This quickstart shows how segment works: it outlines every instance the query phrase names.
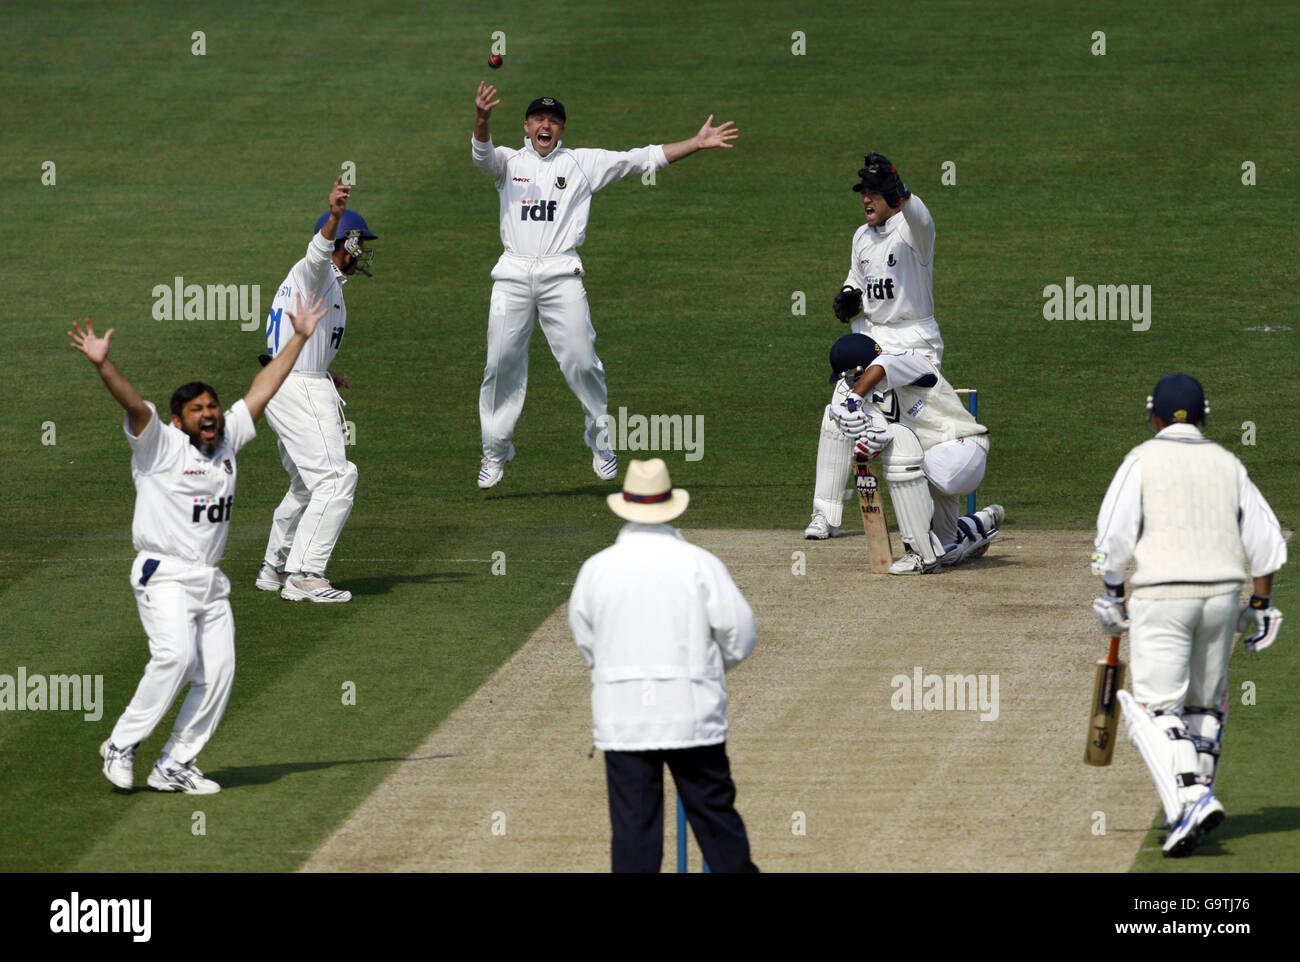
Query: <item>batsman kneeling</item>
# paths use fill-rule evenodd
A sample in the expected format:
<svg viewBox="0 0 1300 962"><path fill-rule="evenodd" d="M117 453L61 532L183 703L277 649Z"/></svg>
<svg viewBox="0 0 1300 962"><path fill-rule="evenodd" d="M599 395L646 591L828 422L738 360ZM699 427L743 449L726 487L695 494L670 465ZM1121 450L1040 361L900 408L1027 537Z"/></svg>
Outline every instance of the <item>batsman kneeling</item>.
<svg viewBox="0 0 1300 962"><path fill-rule="evenodd" d="M906 552L888 571L900 575L929 573L985 554L1006 515L1001 505L990 505L970 515L960 515L961 498L978 487L985 473L989 448L988 429L968 413L955 391L930 360L915 351L886 352L866 334L848 334L834 343L830 356L834 394L830 413L838 429L854 442L853 455L869 460L879 457Z"/></svg>
<svg viewBox="0 0 1300 962"><path fill-rule="evenodd" d="M1225 816L1224 806L1213 794L1228 703L1228 664L1234 628L1243 633L1243 648L1259 652L1275 642L1283 617L1270 601L1272 574L1286 562L1286 545L1276 517L1238 459L1200 433L1209 409L1199 382L1185 374L1163 377L1148 400L1148 417L1158 434L1129 452L1111 483L1101 506L1091 570L1102 578L1107 592L1092 603L1104 635L1130 633L1131 691L1117 693L1130 738L1152 774L1170 828L1162 850L1170 857L1187 856ZM1125 599L1125 569L1130 559L1136 560L1131 601ZM1239 607L1241 585L1252 580L1254 594L1247 606Z"/></svg>

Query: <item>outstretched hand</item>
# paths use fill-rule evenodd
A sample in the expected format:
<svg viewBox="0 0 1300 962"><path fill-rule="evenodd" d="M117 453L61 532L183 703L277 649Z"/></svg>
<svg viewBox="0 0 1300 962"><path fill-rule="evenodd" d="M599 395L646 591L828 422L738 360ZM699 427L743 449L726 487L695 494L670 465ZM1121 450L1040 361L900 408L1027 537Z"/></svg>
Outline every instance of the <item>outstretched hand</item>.
<svg viewBox="0 0 1300 962"><path fill-rule="evenodd" d="M335 181L329 197L329 208L331 213L340 216L346 209L350 194L351 186L343 184L343 176L339 175Z"/></svg>
<svg viewBox="0 0 1300 962"><path fill-rule="evenodd" d="M312 336L320 319L327 313L326 301L323 297L313 294L305 306L302 293L298 292L296 296L296 310L288 315L295 331L308 339Z"/></svg>
<svg viewBox="0 0 1300 962"><path fill-rule="evenodd" d="M73 347L86 355L90 361L98 367L106 361L109 351L109 342L116 328L111 328L101 337L96 337L92 323L88 317L85 320L86 329L84 333L79 324L74 321L74 330L68 332Z"/></svg>
<svg viewBox="0 0 1300 962"><path fill-rule="evenodd" d="M730 149L734 146L729 142L739 137L739 130L734 126L734 122L729 121L717 126L711 126L715 115L710 115L696 136L698 147L702 149L717 147L724 147Z"/></svg>
<svg viewBox="0 0 1300 962"><path fill-rule="evenodd" d="M492 110L501 103L500 99L495 99L497 95L497 88L481 81L478 88L475 99L475 104L478 116L485 120L489 119Z"/></svg>

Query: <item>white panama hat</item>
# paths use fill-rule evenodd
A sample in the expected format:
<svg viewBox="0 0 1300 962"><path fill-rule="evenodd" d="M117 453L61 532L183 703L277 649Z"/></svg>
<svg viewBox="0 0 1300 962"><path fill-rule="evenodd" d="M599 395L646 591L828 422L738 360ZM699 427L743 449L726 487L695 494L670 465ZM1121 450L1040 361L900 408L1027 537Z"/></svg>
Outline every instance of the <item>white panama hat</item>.
<svg viewBox="0 0 1300 962"><path fill-rule="evenodd" d="M667 467L662 459L656 458L646 461L630 461L622 492L609 495L606 502L616 515L633 522L652 524L670 521L683 513L689 502L689 494L685 489L673 488Z"/></svg>

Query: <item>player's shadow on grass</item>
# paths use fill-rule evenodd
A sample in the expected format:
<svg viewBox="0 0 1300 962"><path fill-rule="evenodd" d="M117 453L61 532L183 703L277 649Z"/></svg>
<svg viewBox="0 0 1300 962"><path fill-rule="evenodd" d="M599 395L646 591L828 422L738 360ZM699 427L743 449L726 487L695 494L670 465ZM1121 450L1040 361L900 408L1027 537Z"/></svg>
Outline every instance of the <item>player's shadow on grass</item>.
<svg viewBox="0 0 1300 962"><path fill-rule="evenodd" d="M1219 844L1233 839L1292 832L1300 827L1300 806L1275 806L1244 814L1229 813L1221 825L1205 836L1197 848L1193 857L1210 856L1226 856L1232 853Z"/></svg>
<svg viewBox="0 0 1300 962"><path fill-rule="evenodd" d="M548 498L564 498L576 496L598 496L603 499L610 494L615 493L622 489L614 482L593 482L592 484L562 489L549 490L537 488L527 491L512 493L490 494L486 496L485 500L506 500Z"/></svg>
<svg viewBox="0 0 1300 962"><path fill-rule="evenodd" d="M352 578L340 579L340 586L352 592L353 596L371 596L391 593L394 587L400 584L437 584L457 581L475 576L467 572L435 572L429 573L376 576L367 578Z"/></svg>
<svg viewBox="0 0 1300 962"><path fill-rule="evenodd" d="M427 762L456 757L455 753L407 758L383 758L340 760L313 762L291 762L276 764L226 768L205 773L221 785L223 790L240 787L249 787L273 783L284 777L302 772L316 771L347 765L369 765L395 762L412 763Z"/></svg>

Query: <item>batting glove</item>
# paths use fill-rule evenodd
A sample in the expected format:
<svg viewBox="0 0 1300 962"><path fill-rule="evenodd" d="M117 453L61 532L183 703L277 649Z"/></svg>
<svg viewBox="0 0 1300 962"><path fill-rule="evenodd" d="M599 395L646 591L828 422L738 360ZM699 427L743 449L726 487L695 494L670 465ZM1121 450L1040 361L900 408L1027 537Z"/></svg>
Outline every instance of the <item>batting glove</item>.
<svg viewBox="0 0 1300 962"><path fill-rule="evenodd" d="M859 457L870 460L878 456L893 439L893 434L887 424L880 425L872 424L862 435L856 439L855 454Z"/></svg>
<svg viewBox="0 0 1300 962"><path fill-rule="evenodd" d="M1115 586L1107 585L1107 594L1093 600L1093 608L1104 634L1111 637L1121 635L1130 628L1130 622L1124 597L1124 585L1120 584Z"/></svg>
<svg viewBox="0 0 1300 962"><path fill-rule="evenodd" d="M835 296L833 303L833 312L840 321L846 323L862 312L862 301L863 291L846 285Z"/></svg>
<svg viewBox="0 0 1300 962"><path fill-rule="evenodd" d="M1252 595L1250 603L1240 609L1237 621L1237 630L1246 636L1242 639L1243 647L1250 652L1259 652L1269 647L1276 641L1283 619L1281 611L1272 607L1268 596Z"/></svg>

